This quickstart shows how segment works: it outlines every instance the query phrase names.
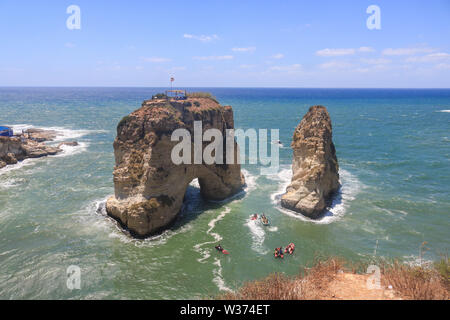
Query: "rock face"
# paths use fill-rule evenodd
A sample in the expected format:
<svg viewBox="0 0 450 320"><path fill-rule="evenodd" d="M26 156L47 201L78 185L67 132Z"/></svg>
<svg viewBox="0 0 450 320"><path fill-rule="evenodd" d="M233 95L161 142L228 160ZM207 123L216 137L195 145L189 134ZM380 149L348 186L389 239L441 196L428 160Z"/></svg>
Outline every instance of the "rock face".
<svg viewBox="0 0 450 320"><path fill-rule="evenodd" d="M321 106L312 106L304 117L296 129L294 133L292 145L293 151L293 175L291 183L287 188L287 192L282 196L281 205L286 208L300 213L311 218L315 219L319 217L331 203L333 195L339 190L339 170L335 147L332 141L332 126L330 117L325 107Z"/></svg>
<svg viewBox="0 0 450 320"><path fill-rule="evenodd" d="M225 138L225 130L234 128L233 113L231 106L220 106L215 100L207 98L190 98L186 100L177 100L155 99L144 101L141 108L122 119L117 128L117 136L114 143L115 161L114 177L115 195L108 199L106 205L106 212L127 228L134 237L142 238L159 232L169 227L181 210L186 189L192 180L198 178L202 196L207 199L222 200L240 191L245 182L239 164L183 164L175 165L171 159L171 151L178 141L171 141L172 132L182 127L190 132L193 144L194 138L194 121L202 121L202 130L213 128L220 130ZM235 158L237 153L237 145L235 141ZM202 151L206 148L203 142Z"/></svg>
<svg viewBox="0 0 450 320"><path fill-rule="evenodd" d="M46 130L35 128L30 128L25 131L24 134L25 137L34 141L39 142L52 141L56 138L58 133L56 131L52 130Z"/></svg>

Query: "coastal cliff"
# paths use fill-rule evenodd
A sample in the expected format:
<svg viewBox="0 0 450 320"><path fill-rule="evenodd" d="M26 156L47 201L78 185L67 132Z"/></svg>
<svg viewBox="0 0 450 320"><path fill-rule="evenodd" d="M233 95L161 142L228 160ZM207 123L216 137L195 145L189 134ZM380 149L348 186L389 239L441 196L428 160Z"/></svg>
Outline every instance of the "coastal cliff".
<svg viewBox="0 0 450 320"><path fill-rule="evenodd" d="M206 199L215 200L224 200L240 191L245 182L239 164L216 164L208 165L203 162L199 164L175 164L171 159L172 150L177 143L171 140L172 133L177 129L186 129L190 134L194 146L194 121L201 121L203 134L207 129L218 129L225 138L225 130L234 128L233 112L231 106L220 106L215 99L207 97L190 98L183 100L163 98L157 98L143 102L142 107L122 119L117 128L117 136L114 142L115 163L114 176L115 195L107 199L106 208L108 215L119 221L134 237L143 238L164 230L173 222L182 207L184 195L190 182L198 177L202 197ZM234 141L235 158L237 159L237 145ZM203 152L205 148L204 141L201 146Z"/></svg>
<svg viewBox="0 0 450 320"><path fill-rule="evenodd" d="M332 126L329 114L325 107L321 106L312 106L304 117L294 132L292 145L293 153L293 162L292 166L293 174L292 180L281 200L281 205L286 208L300 213L311 218L316 219L324 212L327 206L331 204L333 194L339 190L339 169L335 147L332 140Z"/></svg>
<svg viewBox="0 0 450 320"><path fill-rule="evenodd" d="M0 136L0 169L8 165L15 164L18 162L28 158L38 158L50 155L54 155L64 150L60 148L62 144L74 145L78 142L66 142L62 143L57 146L50 146L45 144L44 142L53 141L57 135L56 131L37 129L29 129L18 135L11 137L4 137Z"/></svg>

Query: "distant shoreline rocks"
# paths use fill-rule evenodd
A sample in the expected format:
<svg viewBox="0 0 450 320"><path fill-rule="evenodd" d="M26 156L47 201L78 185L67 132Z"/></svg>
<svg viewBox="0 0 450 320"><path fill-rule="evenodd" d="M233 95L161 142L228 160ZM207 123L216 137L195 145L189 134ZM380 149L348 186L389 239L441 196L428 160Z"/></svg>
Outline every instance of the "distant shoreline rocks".
<svg viewBox="0 0 450 320"><path fill-rule="evenodd" d="M8 165L12 165L29 158L39 158L51 155L56 155L64 150L60 148L65 145L70 146L77 146L78 142L74 141L70 142L63 142L55 146L46 145L45 142L50 142L55 140L58 135L58 132L54 130L47 130L34 128L30 128L19 133L11 137L0 136L0 169Z"/></svg>

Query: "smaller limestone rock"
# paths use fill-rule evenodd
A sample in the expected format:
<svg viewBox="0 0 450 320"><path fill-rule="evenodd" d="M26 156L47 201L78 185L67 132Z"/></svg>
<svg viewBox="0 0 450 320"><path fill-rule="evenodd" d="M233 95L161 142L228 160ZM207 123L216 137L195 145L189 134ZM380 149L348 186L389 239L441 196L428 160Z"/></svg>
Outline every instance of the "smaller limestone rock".
<svg viewBox="0 0 450 320"><path fill-rule="evenodd" d="M292 144L293 152L293 175L291 183L287 188L287 192L282 196L281 205L286 208L300 213L311 218L316 219L320 216L331 203L333 195L339 190L339 170L335 147L332 140L332 127L330 117L325 107L321 106L312 106L304 117L295 131Z"/></svg>

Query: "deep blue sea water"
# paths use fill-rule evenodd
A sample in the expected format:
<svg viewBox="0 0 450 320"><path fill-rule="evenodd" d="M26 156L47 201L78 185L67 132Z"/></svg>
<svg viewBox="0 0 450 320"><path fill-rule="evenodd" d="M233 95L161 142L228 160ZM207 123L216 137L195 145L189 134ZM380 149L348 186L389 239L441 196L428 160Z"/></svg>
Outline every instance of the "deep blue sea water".
<svg viewBox="0 0 450 320"><path fill-rule="evenodd" d="M203 202L196 187L188 189L186 210L173 228L160 236L145 240L133 240L100 210L106 198L113 193L112 171L114 166L113 143L116 125L121 118L139 107L143 101L164 88L0 88L0 125L10 125L16 130L32 127L53 128L60 132L60 140L79 140L79 147L68 147L58 156L29 160L0 170L0 299L57 298L109 299L200 298L238 287L244 281L261 278L274 271L296 274L301 266L311 263L315 255L338 255L354 261L366 261L372 258L378 240L377 256L400 259L417 264L421 243L427 242L423 260L432 261L449 251L450 238L450 90L336 89L295 89L195 88L188 91L211 91L221 103L233 105L236 128L279 129L283 146L280 150L280 170L273 176L261 176L259 165L244 165L248 185L245 195L221 204ZM290 180L292 153L289 147L294 129L311 105L325 105L331 115L342 184L341 193L328 213L318 222L279 208L279 198ZM71 264L81 267L81 290L68 290L66 270ZM283 261L273 259L273 248L296 242L296 254ZM264 211L271 219L272 227L266 228L249 220L249 214ZM218 241L232 253L228 256L220 255L213 248Z"/></svg>

